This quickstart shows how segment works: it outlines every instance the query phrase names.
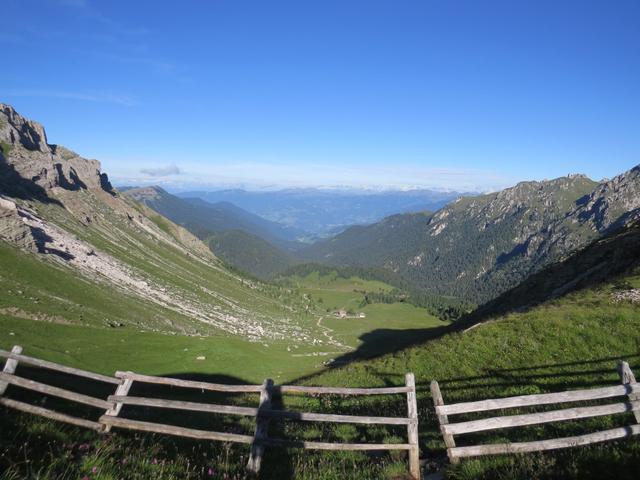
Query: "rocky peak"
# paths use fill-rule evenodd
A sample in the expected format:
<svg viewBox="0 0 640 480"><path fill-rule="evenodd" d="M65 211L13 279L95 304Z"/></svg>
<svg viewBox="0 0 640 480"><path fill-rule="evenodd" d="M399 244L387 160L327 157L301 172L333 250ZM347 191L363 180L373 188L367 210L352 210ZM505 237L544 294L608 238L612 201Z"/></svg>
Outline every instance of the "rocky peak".
<svg viewBox="0 0 640 480"><path fill-rule="evenodd" d="M43 126L18 114L12 106L0 103L0 189L10 193L17 191L60 188L68 190L99 189L112 192L112 188L105 173L101 173L101 164L96 160L89 160L64 147L48 144L45 130Z"/></svg>
<svg viewBox="0 0 640 480"><path fill-rule="evenodd" d="M582 222L589 222L600 232L625 225L640 218L640 164L628 171L600 184L572 213L572 217L576 217Z"/></svg>
<svg viewBox="0 0 640 480"><path fill-rule="evenodd" d="M0 140L11 147L15 147L19 145L29 150L45 153L50 153L50 148L47 142L46 134L43 126L37 122L26 119L17 113L14 108L8 105L0 103Z"/></svg>

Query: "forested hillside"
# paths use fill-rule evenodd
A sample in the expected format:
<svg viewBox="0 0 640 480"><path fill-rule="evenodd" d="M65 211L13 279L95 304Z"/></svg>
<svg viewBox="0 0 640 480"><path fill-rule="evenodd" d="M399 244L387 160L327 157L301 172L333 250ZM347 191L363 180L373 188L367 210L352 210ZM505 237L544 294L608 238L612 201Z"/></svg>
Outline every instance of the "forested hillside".
<svg viewBox="0 0 640 480"><path fill-rule="evenodd" d="M369 227L354 227L331 239L316 244L303 251L307 259L332 265L345 265L382 268L398 276L418 289L438 295L454 296L462 300L479 304L494 298L552 262L559 260L604 234L630 221L637 216L640 205L640 168L636 167L612 180L598 184L580 174L542 182L524 182L500 192L474 197L464 197L433 214L408 214L391 217Z"/></svg>

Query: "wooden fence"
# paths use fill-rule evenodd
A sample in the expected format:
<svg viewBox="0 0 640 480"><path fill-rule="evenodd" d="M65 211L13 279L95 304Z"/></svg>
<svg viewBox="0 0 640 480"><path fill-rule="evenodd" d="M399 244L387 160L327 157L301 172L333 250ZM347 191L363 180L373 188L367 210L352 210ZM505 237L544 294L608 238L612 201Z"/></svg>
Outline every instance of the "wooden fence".
<svg viewBox="0 0 640 480"><path fill-rule="evenodd" d="M23 355L21 346L16 346L9 352L0 349L0 357L8 358L0 375L0 404L10 408L102 432L109 432L112 427L171 435L196 439L250 444L251 450L247 467L248 471L257 474L260 469L265 447L296 447L306 449L333 450L407 450L409 455L409 470L414 478L420 479L418 435L418 422L415 381L413 373L407 373L405 386L377 388L353 388L274 385L272 379L266 379L262 385L230 385L137 374L133 372L116 372L115 378L69 367ZM301 412L273 409L271 401L274 394L300 394L377 395L406 394L407 417L358 416ZM404 425L407 429L407 443L336 443L292 440L268 437L268 425L272 419L286 419L309 422L322 422L376 425ZM207 413L256 417L256 426L254 436L223 432L216 432L136 420L122 417L121 412L124 405ZM131 396L129 392L134 382L219 392L260 394L257 408ZM18 363L56 371L114 385L116 391L105 400L81 394L21 377L15 374ZM2 396L10 385L94 407L104 412L97 421L87 420Z"/></svg>
<svg viewBox="0 0 640 480"><path fill-rule="evenodd" d="M640 388L627 362L621 362L618 372L622 381L622 385L601 388L519 396L445 405L438 383L435 379L431 384L431 390L437 417L451 463L457 463L461 457L540 451L558 449L589 444L622 438L640 434ZM489 444L457 447L453 436L468 433L579 419L583 418L619 414L633 411L636 424L577 436L528 442ZM626 397L625 401L601 405L577 407L534 413L511 415L454 423L449 423L449 416L469 413L523 407L607 399L622 396Z"/></svg>

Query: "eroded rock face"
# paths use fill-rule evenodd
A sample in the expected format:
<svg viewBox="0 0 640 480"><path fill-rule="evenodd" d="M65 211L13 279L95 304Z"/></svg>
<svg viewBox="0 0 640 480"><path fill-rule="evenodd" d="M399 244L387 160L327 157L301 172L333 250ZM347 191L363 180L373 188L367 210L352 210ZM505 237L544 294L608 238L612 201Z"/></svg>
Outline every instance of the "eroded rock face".
<svg viewBox="0 0 640 480"><path fill-rule="evenodd" d="M603 232L609 229L614 229L630 223L640 218L640 165L608 181L601 183L595 191L585 199L584 203L577 208L571 215L581 222L590 222L598 231Z"/></svg>
<svg viewBox="0 0 640 480"><path fill-rule="evenodd" d="M17 205L11 199L0 196L0 239L4 240L21 248L30 251L37 252L37 246L31 230L22 220L19 214Z"/></svg>
<svg viewBox="0 0 640 480"><path fill-rule="evenodd" d="M49 153L49 148L44 127L40 124L34 121L28 120L21 116L9 105L0 104L0 139L14 147L19 144L26 149L32 151L38 151L42 153Z"/></svg>
<svg viewBox="0 0 640 480"><path fill-rule="evenodd" d="M101 189L111 192L112 188L106 174L101 173L101 164L96 160L89 160L82 157L72 151L60 146L48 144L45 130L39 123L26 119L17 113L10 105L0 104L0 142L2 149L0 156L0 162L4 163L25 181L30 182L47 190L58 187L68 190L93 189Z"/></svg>

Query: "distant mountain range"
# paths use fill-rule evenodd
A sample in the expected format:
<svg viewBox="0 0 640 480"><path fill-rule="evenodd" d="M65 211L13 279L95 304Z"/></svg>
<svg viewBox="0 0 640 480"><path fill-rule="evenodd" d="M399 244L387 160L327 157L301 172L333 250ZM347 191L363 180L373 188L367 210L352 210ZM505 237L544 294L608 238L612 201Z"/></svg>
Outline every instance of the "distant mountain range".
<svg viewBox="0 0 640 480"><path fill-rule="evenodd" d="M149 207L165 217L184 227L208 245L212 252L229 264L247 273L263 278L267 278L286 269L295 263L293 251L303 248L304 244L293 240L301 235L298 230L271 222L227 202L220 202L213 204L197 198L179 198L156 186L124 189L124 194Z"/></svg>
<svg viewBox="0 0 640 480"><path fill-rule="evenodd" d="M199 237L204 238L213 233L225 232L233 230L239 230L261 238L285 250L291 250L301 247L295 240L304 235L302 231L273 222L251 213L229 202L210 203L198 198L181 198L170 194L158 186L137 188L129 188L124 190L125 194L144 204L173 221L196 233Z"/></svg>
<svg viewBox="0 0 640 480"><path fill-rule="evenodd" d="M235 190L183 192L176 194L183 198L199 198L211 203L229 202L247 211L279 224L304 232L310 240L329 236L340 232L349 226L371 224L391 214L429 210L435 211L461 195L457 192L443 192L424 189L401 191L326 190L309 188L310 189L288 189L276 191L257 191Z"/></svg>

